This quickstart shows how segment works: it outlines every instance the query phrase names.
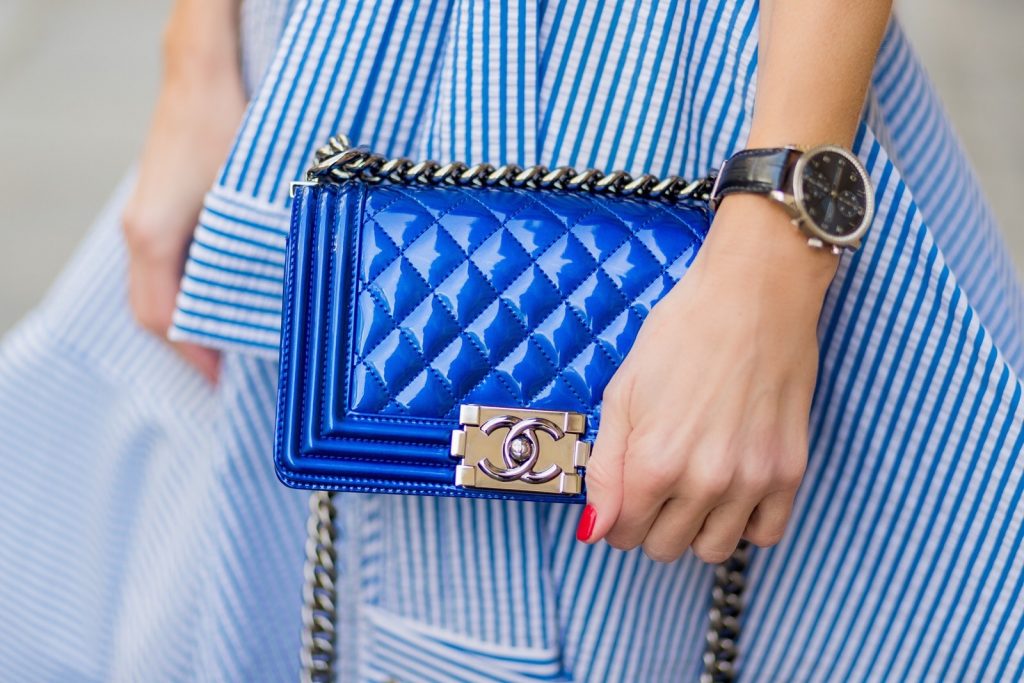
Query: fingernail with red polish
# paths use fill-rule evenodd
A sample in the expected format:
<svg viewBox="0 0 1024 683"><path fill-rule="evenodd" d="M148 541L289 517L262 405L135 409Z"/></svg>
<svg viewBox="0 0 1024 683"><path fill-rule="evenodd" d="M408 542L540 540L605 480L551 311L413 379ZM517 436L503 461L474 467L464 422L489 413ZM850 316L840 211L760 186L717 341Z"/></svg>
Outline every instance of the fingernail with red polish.
<svg viewBox="0 0 1024 683"><path fill-rule="evenodd" d="M576 534L577 541L585 542L589 540L593 532L596 520L596 511L594 507L588 504L585 507L578 524Z"/></svg>

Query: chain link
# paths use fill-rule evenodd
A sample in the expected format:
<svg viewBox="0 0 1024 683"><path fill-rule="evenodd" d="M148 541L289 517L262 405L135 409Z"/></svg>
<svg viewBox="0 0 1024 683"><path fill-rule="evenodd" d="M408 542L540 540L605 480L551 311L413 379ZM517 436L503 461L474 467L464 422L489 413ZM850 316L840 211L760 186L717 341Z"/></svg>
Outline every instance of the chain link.
<svg viewBox="0 0 1024 683"><path fill-rule="evenodd" d="M714 175L690 182L675 175L662 179L648 173L635 177L624 171L613 171L606 174L595 169L577 170L566 165L550 169L540 165L526 167L510 164L496 166L486 163L471 165L460 162L441 164L431 160L416 162L403 157L389 158L352 146L345 135L336 135L324 146L317 150L315 164L307 171L307 181L321 183L341 182L356 177L368 182L422 183L485 187L499 186L538 189L557 189L645 197L670 201L689 198L705 201L709 199L714 182Z"/></svg>
<svg viewBox="0 0 1024 683"><path fill-rule="evenodd" d="M749 561L750 547L746 541L742 541L729 559L715 567L711 606L709 610L709 625L706 637L706 647L703 656L704 671L699 678L700 683L727 683L733 681L736 674L736 659L738 655L738 641L740 633L740 617L743 605L743 594L746 584L745 572Z"/></svg>
<svg viewBox="0 0 1024 683"><path fill-rule="evenodd" d="M307 521L306 561L304 568L303 604L302 617L303 627L301 649L301 683L331 683L333 679L333 667L335 658L337 579L336 554L335 511L332 492L316 491L311 494L309 501L310 514Z"/></svg>
<svg viewBox="0 0 1024 683"><path fill-rule="evenodd" d="M443 164L433 161L414 162L403 157L389 158L351 146L346 136L338 134L316 152L316 161L307 173L307 181L313 183L336 183L355 178L368 182L425 183L485 187L497 186L568 190L645 197L667 201L685 199L708 200L714 183L714 175L690 183L674 175L663 179L647 174L634 178L623 170L606 173L591 168L578 172L568 165L551 169L537 165L524 168L510 164L495 166L486 163L469 166L461 162ZM301 662L303 683L319 683L332 681L336 639L336 590L335 509L331 491L312 492L307 532ZM715 569L708 629L700 683L726 683L734 681L746 569L750 551L749 544L743 540L730 558Z"/></svg>

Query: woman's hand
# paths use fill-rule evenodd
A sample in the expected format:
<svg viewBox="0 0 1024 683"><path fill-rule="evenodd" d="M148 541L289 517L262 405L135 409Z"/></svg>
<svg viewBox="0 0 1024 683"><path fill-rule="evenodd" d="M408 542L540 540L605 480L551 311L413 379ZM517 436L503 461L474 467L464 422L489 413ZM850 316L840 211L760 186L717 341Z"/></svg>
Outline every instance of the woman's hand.
<svg viewBox="0 0 1024 683"><path fill-rule="evenodd" d="M129 257L129 294L132 311L142 326L163 338L170 326L185 258L205 195L228 152L247 102L232 39L195 30L204 10L185 2L177 7L168 26L165 53L165 75L140 164L136 186L121 216ZM214 350L177 342L173 346L210 381L217 381L218 357Z"/></svg>
<svg viewBox="0 0 1024 683"><path fill-rule="evenodd" d="M818 362L816 329L825 293L836 269L836 256L809 248L782 210L761 197L739 195L724 200L707 241L682 281L653 309L641 329L635 345L605 391L600 427L587 475L588 505L577 531L581 541L594 542L602 538L618 549L641 547L653 560L677 560L690 546L705 562L724 562L743 536L759 546L777 544L783 533L807 462L808 421Z"/></svg>
<svg viewBox="0 0 1024 683"><path fill-rule="evenodd" d="M705 562L725 561L743 536L761 546L780 540L806 466L809 414L818 361L816 329L824 297L839 261L828 252L810 249L783 211L760 196L734 195L724 200L707 241L686 276L650 313L631 351L605 391L600 428L587 474L588 502L577 531L578 538L592 543L602 538L624 550L642 545L650 558L674 561L690 546ZM808 148L824 142L850 146L859 122L876 54L890 14L891 0L842 1L838 0L763 0L760 7L757 88L747 148L794 144Z"/></svg>

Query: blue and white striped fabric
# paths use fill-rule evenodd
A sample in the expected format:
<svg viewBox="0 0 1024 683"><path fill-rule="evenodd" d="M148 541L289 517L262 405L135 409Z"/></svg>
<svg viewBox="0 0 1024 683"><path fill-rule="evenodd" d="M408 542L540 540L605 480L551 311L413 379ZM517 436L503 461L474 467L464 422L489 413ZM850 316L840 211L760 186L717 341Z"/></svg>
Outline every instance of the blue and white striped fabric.
<svg viewBox="0 0 1024 683"><path fill-rule="evenodd" d="M301 175L316 145L337 130L378 151L447 160L536 162L698 176L743 144L750 120L757 64L757 3L752 0L420 2L250 0L244 5L245 69L254 98L230 156L207 200L186 272L173 335L225 350L224 378L213 392L154 340L134 328L125 309L124 256L116 225L119 196L44 305L0 346L0 457L6 471L0 486L0 680L290 680L296 676L305 494L280 487L272 474L271 452L282 260L288 212L287 182ZM822 313L821 372L811 422L812 460L783 544L754 556L741 664L747 680L1024 680L1024 408L1018 370L1024 366L1024 297L979 188L926 78L895 22L886 36L856 147L878 189L878 219L863 249L845 260ZM369 681L692 681L698 673L710 573L693 557L661 566L642 556L574 542L575 507L345 494L339 500L341 677Z"/></svg>

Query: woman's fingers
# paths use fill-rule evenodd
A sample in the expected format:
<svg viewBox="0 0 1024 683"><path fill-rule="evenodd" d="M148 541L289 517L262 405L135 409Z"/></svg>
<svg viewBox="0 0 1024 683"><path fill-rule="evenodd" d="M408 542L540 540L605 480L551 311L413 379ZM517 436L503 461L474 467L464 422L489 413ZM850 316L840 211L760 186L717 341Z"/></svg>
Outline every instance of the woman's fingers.
<svg viewBox="0 0 1024 683"><path fill-rule="evenodd" d="M220 354L213 349L186 342L172 342L172 348L188 363L198 370L202 376L212 384L216 384L219 376L220 360Z"/></svg>
<svg viewBox="0 0 1024 683"><path fill-rule="evenodd" d="M752 501L733 500L722 504L712 509L705 519L702 527L690 545L699 558L708 563L720 563L728 559L739 543L755 505Z"/></svg>
<svg viewBox="0 0 1024 683"><path fill-rule="evenodd" d="M635 481L637 468L626 461L623 472L624 490L630 492L623 499L618 517L604 539L614 547L626 550L642 545L645 554L657 562L671 562L677 560L690 547L701 560L710 563L725 562L743 538L763 547L774 545L781 540L790 516L796 493L795 489L769 493L758 503L750 496L729 499L729 495L738 491L728 490L717 499L703 491L694 497L671 497L662 504L657 493Z"/></svg>
<svg viewBox="0 0 1024 683"><path fill-rule="evenodd" d="M796 493L796 489L772 493L766 496L755 508L748 521L743 537L758 546L767 547L777 544L782 538L790 517Z"/></svg>
<svg viewBox="0 0 1024 683"><path fill-rule="evenodd" d="M155 247L153 243L158 232L140 229L130 217L126 216L124 228L129 252L129 292L130 306L134 316L141 326L164 340L171 325L180 281L183 254L176 254L163 247ZM216 383L219 369L219 354L215 351L189 343L177 342L171 345L182 358L200 372L211 383Z"/></svg>
<svg viewBox="0 0 1024 683"><path fill-rule="evenodd" d="M660 562L673 562L684 554L703 525L707 510L703 503L695 499L672 498L665 502L642 544L644 552L650 559Z"/></svg>
<svg viewBox="0 0 1024 683"><path fill-rule="evenodd" d="M645 539L659 515L664 514L662 510L666 500L672 495L674 477L664 469L663 453L653 450L634 434L629 438L622 477L625 493L619 517L604 539L617 549L630 550L643 544Z"/></svg>
<svg viewBox="0 0 1024 683"><path fill-rule="evenodd" d="M138 323L144 328L161 337L165 336L171 323L180 276L180 260L171 261L149 257L137 238L132 238L127 222L125 228L129 249L129 296L131 310Z"/></svg>
<svg viewBox="0 0 1024 683"><path fill-rule="evenodd" d="M773 545L781 539L790 515L799 479L795 477L784 478L760 462L751 466L748 458L703 455L692 459L700 464L677 475L664 470L664 453L644 452L619 407L620 396L614 394L605 402L605 411L588 472L588 506L581 518L577 533L579 540L594 542L602 538L615 548L628 550L641 546L651 559L667 563L676 560L689 548L706 563L720 563L729 558L743 537L760 546ZM745 460L749 463L741 470L730 463Z"/></svg>
<svg viewBox="0 0 1024 683"><path fill-rule="evenodd" d="M613 547L623 550L630 550L642 545L652 526L662 512L664 496L652 490L650 485L637 484L630 474L633 469L626 467L624 471L625 490L630 492L628 496L624 496L621 509L613 527L606 533L605 540Z"/></svg>
<svg viewBox="0 0 1024 683"><path fill-rule="evenodd" d="M587 468L587 505L582 514L577 529L577 540L592 543L604 538L619 517L623 502L623 473L627 440L630 429L627 418L626 409L628 398L620 385L613 381L605 391L599 430Z"/></svg>

